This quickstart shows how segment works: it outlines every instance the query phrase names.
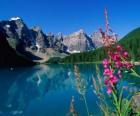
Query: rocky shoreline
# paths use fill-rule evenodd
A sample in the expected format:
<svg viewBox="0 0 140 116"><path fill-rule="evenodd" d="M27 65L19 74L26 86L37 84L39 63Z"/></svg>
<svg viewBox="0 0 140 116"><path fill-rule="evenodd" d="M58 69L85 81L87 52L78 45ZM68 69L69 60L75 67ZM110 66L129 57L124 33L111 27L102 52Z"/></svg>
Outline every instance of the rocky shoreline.
<svg viewBox="0 0 140 116"><path fill-rule="evenodd" d="M132 99L131 104L133 112L135 113L140 112L140 93L135 95L132 97Z"/></svg>

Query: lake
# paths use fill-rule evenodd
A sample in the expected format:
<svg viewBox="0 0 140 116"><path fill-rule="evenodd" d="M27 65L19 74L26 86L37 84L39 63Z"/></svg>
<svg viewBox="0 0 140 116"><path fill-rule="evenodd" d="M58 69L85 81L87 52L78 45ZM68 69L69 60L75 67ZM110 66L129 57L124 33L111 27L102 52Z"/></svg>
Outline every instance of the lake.
<svg viewBox="0 0 140 116"><path fill-rule="evenodd" d="M76 86L76 82L74 72L73 65L65 65L60 64L53 65L55 64L51 65L39 65L31 67L25 68L8 68L0 69L0 116L65 116L69 115L71 102L73 98L73 101L74 107L77 113L81 116L87 116L85 101L82 96L78 91ZM98 96L96 95L94 90L92 78L96 77L95 69L95 65L87 64L79 64L78 67L80 71L81 77L84 81L86 87L85 88L85 93L87 105L90 114L96 116L102 116L100 109L97 104L98 102ZM140 81L138 79L137 84L133 84L134 80L135 79L129 79L132 77L128 76L130 78L122 83L126 86L128 86L128 83L131 83L129 91L131 92L138 91L139 91L139 85ZM101 72L103 71L100 65ZM139 66L138 69L139 71Z"/></svg>

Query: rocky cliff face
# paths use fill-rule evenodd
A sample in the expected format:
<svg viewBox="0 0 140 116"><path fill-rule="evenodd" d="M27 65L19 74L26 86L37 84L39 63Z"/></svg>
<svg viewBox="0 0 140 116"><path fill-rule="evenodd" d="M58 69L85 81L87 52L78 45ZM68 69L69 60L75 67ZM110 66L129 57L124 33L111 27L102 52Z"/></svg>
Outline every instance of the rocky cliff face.
<svg viewBox="0 0 140 116"><path fill-rule="evenodd" d="M2 32L6 34L6 37L9 42L10 45L15 48L18 44L22 45L22 47L28 47L32 45L34 41L34 40L31 34L29 29L28 28L24 23L23 20L17 17L18 18L12 18L8 21L4 21L0 22L1 34Z"/></svg>
<svg viewBox="0 0 140 116"><path fill-rule="evenodd" d="M68 48L68 52L72 53L79 52L84 52L90 50L94 50L95 49L95 45L92 40L83 30L79 30L78 32L75 32L71 34L70 35L65 37L63 41L64 45L66 45Z"/></svg>
<svg viewBox="0 0 140 116"><path fill-rule="evenodd" d="M98 48L102 46L103 46L102 40L102 36L101 32L94 32L91 37L92 39L93 44L94 43L96 48Z"/></svg>
<svg viewBox="0 0 140 116"><path fill-rule="evenodd" d="M0 24L0 32L3 40L7 42L8 46L12 48L18 55L20 55L25 58L32 62L44 62L48 60L53 57L64 57L66 54L63 48L67 49L66 48L62 43L59 43L59 41L52 42L52 40L56 39L52 36L51 37L44 34L40 28L39 27L35 27L31 29L29 29L23 21L23 20L18 17L14 17L16 18L12 18L8 21L1 21ZM6 48L5 50L5 54L7 52ZM0 44L2 44L1 42Z"/></svg>

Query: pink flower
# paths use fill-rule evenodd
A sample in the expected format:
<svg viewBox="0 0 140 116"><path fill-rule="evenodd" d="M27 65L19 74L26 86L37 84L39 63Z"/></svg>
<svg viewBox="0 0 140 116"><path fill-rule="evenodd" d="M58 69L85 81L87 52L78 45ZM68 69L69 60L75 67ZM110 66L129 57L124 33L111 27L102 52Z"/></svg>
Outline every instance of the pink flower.
<svg viewBox="0 0 140 116"><path fill-rule="evenodd" d="M104 65L108 65L109 63L108 59L104 59L103 62Z"/></svg>
<svg viewBox="0 0 140 116"><path fill-rule="evenodd" d="M111 76L109 80L112 85L116 84L118 82L118 78L116 76L112 75Z"/></svg>
<svg viewBox="0 0 140 116"><path fill-rule="evenodd" d="M116 53L115 53L112 58L114 61L120 60L120 55Z"/></svg>
<svg viewBox="0 0 140 116"><path fill-rule="evenodd" d="M125 51L123 54L123 57L128 58L128 52Z"/></svg>
<svg viewBox="0 0 140 116"><path fill-rule="evenodd" d="M115 62L115 67L117 68L121 68L122 66L122 62L119 60Z"/></svg>
<svg viewBox="0 0 140 116"><path fill-rule="evenodd" d="M114 75L112 75L114 74L110 75L110 77L106 79L104 83L105 83L106 86L113 86L118 82L118 78Z"/></svg>
<svg viewBox="0 0 140 116"><path fill-rule="evenodd" d="M118 81L117 77L113 75L110 76L110 77L105 80L105 84L107 87L107 92L109 95L112 91L112 86L114 86Z"/></svg>
<svg viewBox="0 0 140 116"><path fill-rule="evenodd" d="M117 52L114 53L110 52L108 53L110 54L108 54L110 58L114 61L116 61L120 60L120 54Z"/></svg>
<svg viewBox="0 0 140 116"><path fill-rule="evenodd" d="M116 49L117 47L117 51L119 51L119 52L123 50L123 47L121 45L117 45Z"/></svg>
<svg viewBox="0 0 140 116"><path fill-rule="evenodd" d="M106 79L104 82L106 86L109 86L109 79Z"/></svg>
<svg viewBox="0 0 140 116"><path fill-rule="evenodd" d="M110 94L112 93L112 88L110 87L107 88L107 93Z"/></svg>
<svg viewBox="0 0 140 116"><path fill-rule="evenodd" d="M131 69L133 66L133 64L129 63L131 62L125 61L123 64L124 67L128 69Z"/></svg>
<svg viewBox="0 0 140 116"><path fill-rule="evenodd" d="M113 70L108 68L107 67L104 71L104 75L108 75L108 76L113 74Z"/></svg>
<svg viewBox="0 0 140 116"><path fill-rule="evenodd" d="M107 68L109 64L109 63L108 59L104 59L103 62L104 69L105 68Z"/></svg>

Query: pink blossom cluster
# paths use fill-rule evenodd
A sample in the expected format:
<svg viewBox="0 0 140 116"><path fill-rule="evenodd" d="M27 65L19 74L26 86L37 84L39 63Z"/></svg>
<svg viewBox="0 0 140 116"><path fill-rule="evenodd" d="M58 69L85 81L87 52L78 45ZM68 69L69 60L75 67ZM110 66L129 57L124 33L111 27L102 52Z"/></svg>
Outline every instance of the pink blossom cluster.
<svg viewBox="0 0 140 116"><path fill-rule="evenodd" d="M110 67L110 63L108 59L104 59L103 64L105 69L104 70L104 76L106 76L105 83L105 84L107 88L107 92L109 95L112 91L112 87L118 82L118 78L117 77L114 73L115 71L111 68Z"/></svg>
<svg viewBox="0 0 140 116"><path fill-rule="evenodd" d="M122 70L125 69L129 70L130 69L133 67L133 64L127 61L129 57L129 56L128 52L125 51L121 45L117 45L117 46L111 49L111 51L108 51L108 59L104 59L103 61L104 71L104 76L106 77L105 82L106 87L107 85L107 92L109 95L112 91L112 87L116 85L119 80L122 76Z"/></svg>

